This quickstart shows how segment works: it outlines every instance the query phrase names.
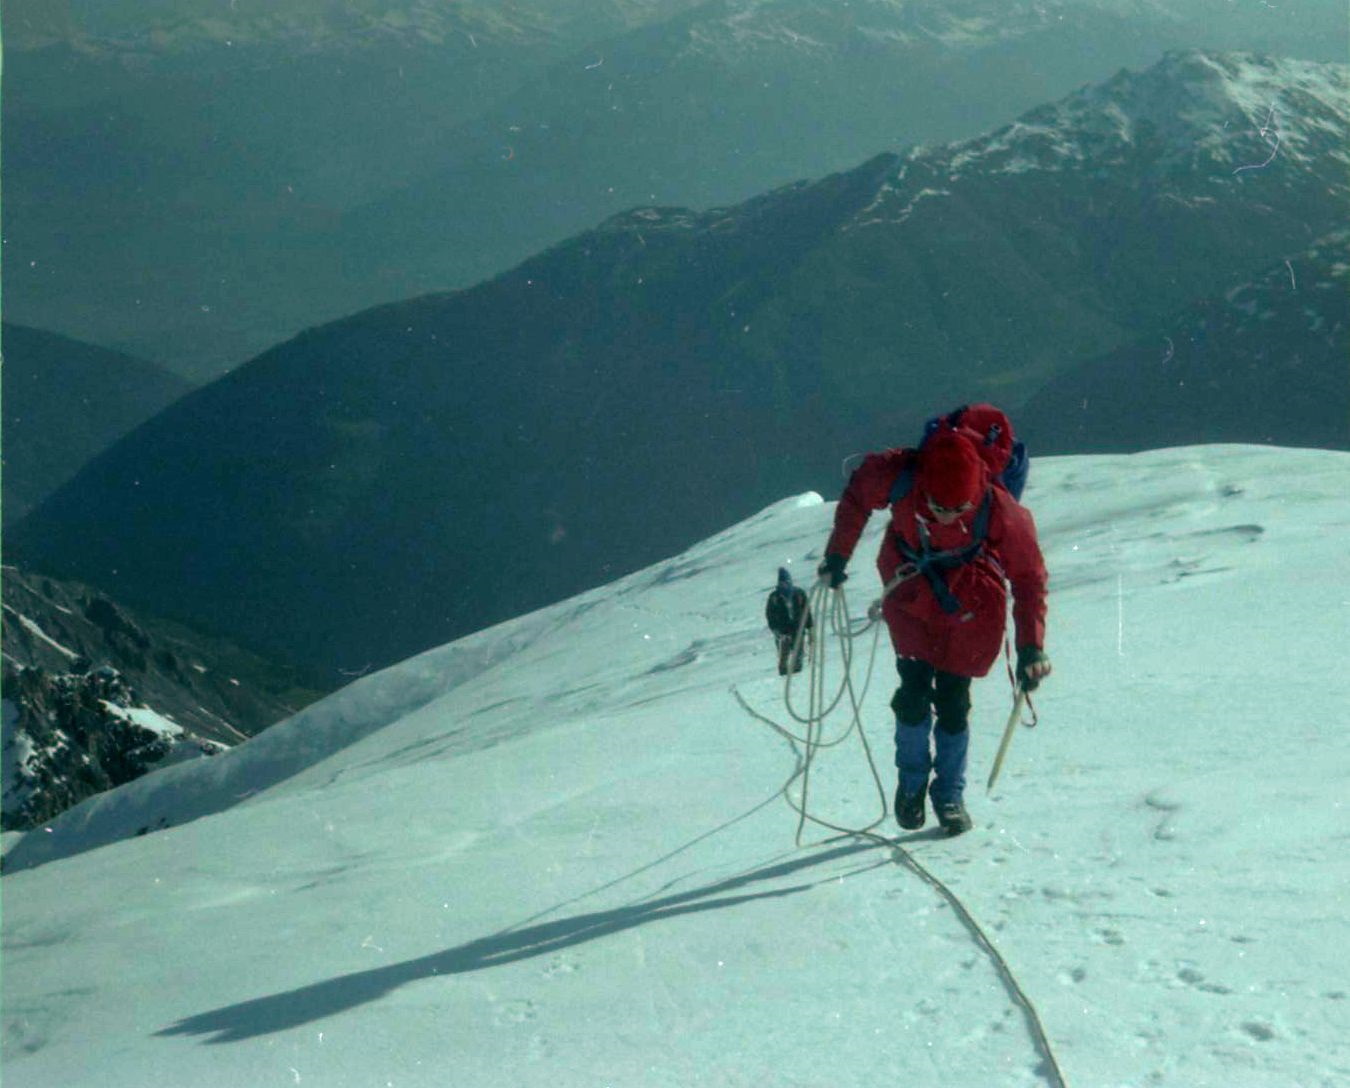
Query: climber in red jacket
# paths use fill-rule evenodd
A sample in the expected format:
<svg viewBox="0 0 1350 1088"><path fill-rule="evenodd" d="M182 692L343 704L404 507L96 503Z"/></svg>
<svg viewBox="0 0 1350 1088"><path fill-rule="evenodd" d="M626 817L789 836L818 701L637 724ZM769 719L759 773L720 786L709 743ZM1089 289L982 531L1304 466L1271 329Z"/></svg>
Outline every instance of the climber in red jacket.
<svg viewBox="0 0 1350 1088"><path fill-rule="evenodd" d="M878 556L878 568L885 590L882 613L890 632L901 682L891 703L896 715L896 818L902 828L915 829L924 825L926 790L942 827L952 835L969 829L972 823L963 803L971 679L987 674L998 655L1005 631L1006 582L1012 586L1018 683L1029 692L1051 673L1051 664L1044 651L1047 575L1031 514L1012 496L997 473L1007 448L974 439L968 410L967 426L944 425L931 431L918 449L895 449L868 455L852 476L839 503L820 573L836 589L847 576L844 569L872 512L890 506L891 519ZM1001 419L1003 434L1010 434L1005 416L989 406L974 406Z"/></svg>

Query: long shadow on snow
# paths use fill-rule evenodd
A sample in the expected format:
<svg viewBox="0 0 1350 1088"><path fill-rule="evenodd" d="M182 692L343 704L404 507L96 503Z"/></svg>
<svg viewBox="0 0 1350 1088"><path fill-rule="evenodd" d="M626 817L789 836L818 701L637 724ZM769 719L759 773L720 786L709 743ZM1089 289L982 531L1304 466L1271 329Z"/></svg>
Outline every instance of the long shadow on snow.
<svg viewBox="0 0 1350 1088"><path fill-rule="evenodd" d="M700 888L643 903L500 932L425 957L333 978L319 983L193 1015L157 1032L156 1036L203 1035L210 1044L237 1042L311 1023L375 1000L403 985L436 976L462 974L540 956L652 922L681 915L732 907L759 899L779 898L808 890L822 881L740 895L723 895L747 885L784 876L878 847L871 842L852 844L745 873ZM861 868L858 872L891 864L889 858Z"/></svg>

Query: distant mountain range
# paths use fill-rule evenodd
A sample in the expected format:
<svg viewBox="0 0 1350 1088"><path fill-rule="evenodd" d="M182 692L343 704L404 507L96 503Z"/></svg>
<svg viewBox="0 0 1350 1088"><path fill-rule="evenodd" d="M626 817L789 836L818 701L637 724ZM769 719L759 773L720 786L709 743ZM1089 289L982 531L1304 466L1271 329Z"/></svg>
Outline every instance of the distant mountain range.
<svg viewBox="0 0 1350 1088"><path fill-rule="evenodd" d="M648 563L783 494L812 487L834 494L844 457L867 448L907 443L930 411L986 396L1012 409L1133 344L1178 336L1189 308L1258 280L1343 227L1350 188L1350 87L1345 66L1185 51L1142 73L1124 73L972 141L876 158L851 171L705 212L646 207L615 218L479 287L373 309L298 337L180 401L96 460L10 534L14 552L31 564L81 577L136 605L199 620L328 674L388 662ZM1336 362L1324 347L1331 325L1290 323L1288 342L1241 340L1321 368ZM1295 442L1310 432L1302 402L1265 403L1254 439ZM1207 366L1241 386L1253 371L1236 360L1211 360ZM1195 442L1212 434L1202 413L1187 434ZM1341 370L1309 382L1329 389Z"/></svg>
<svg viewBox="0 0 1350 1088"><path fill-rule="evenodd" d="M335 230L341 210L409 180L438 138L571 51L687 7L690 0L512 0L200 0L11 0L4 5L5 89L3 104L7 317L162 360L195 377L212 376L306 324L382 299L377 289L352 306L340 291L346 246Z"/></svg>
<svg viewBox="0 0 1350 1088"><path fill-rule="evenodd" d="M139 59L142 64L184 64L212 57L218 65L227 63L219 50L229 47L291 53L328 51L353 56L389 41L438 42L471 37L484 49L498 43L565 42L607 36L693 5L698 0L512 0L505 4L491 0L231 0L227 5L214 0L11 0L6 6L6 35L12 45L24 51L65 44L87 53Z"/></svg>
<svg viewBox="0 0 1350 1088"><path fill-rule="evenodd" d="M471 285L609 216L638 204L722 205L798 178L844 169L878 151L972 136L1119 67L1147 65L1172 46L1245 47L1326 60L1343 57L1344 5L1307 1L1293 19L1264 4L1241 10L1217 0L863 0L610 0L606 4L421 0L187 0L13 1L5 5L6 63L3 109L7 317L159 360L194 378L210 377L305 327L412 294Z"/></svg>
<svg viewBox="0 0 1350 1088"><path fill-rule="evenodd" d="M846 168L878 152L972 137L1123 67L1145 67L1176 47L1244 48L1331 61L1346 59L1340 47L1323 52L1300 20L1250 22L1227 7L1227 19L1196 20L1197 7L1159 2L1126 4L1077 0L879 0L842 4L835 0L723 0L705 4L560 63L475 119L447 133L426 173L343 218L343 236L352 241L348 265L396 297L473 283L624 208L656 204L700 208L743 200L768 188Z"/></svg>
<svg viewBox="0 0 1350 1088"><path fill-rule="evenodd" d="M36 329L5 323L0 329L3 364L0 368L0 401L3 405L3 493L0 504L6 526L18 519L98 453L192 388L190 382L152 363Z"/></svg>

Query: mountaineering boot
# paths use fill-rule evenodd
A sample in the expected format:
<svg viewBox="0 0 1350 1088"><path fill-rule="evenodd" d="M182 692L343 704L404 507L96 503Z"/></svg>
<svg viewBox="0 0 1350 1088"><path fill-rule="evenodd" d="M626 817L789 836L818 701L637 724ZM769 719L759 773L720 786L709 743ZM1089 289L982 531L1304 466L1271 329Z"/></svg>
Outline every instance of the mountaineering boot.
<svg viewBox="0 0 1350 1088"><path fill-rule="evenodd" d="M907 793L902 781L897 787L894 804L895 817L900 827L906 830L915 830L924 826L926 814L925 790L922 786L911 792Z"/></svg>
<svg viewBox="0 0 1350 1088"><path fill-rule="evenodd" d="M932 764L930 741L933 720L929 716L917 723L903 723L897 718L895 738L896 748L895 762L899 773L895 801L895 816L901 828L911 830L922 827L925 819L925 796Z"/></svg>
<svg viewBox="0 0 1350 1088"><path fill-rule="evenodd" d="M959 834L972 828L972 821L963 804L966 765L969 743L969 731L965 727L956 732L945 730L940 725L934 732L935 751L934 766L935 772L931 788L931 797L935 813L942 828L950 834Z"/></svg>
<svg viewBox="0 0 1350 1088"><path fill-rule="evenodd" d="M973 827L973 822L960 799L943 802L934 802L935 813L941 828L950 835L957 835L969 830Z"/></svg>

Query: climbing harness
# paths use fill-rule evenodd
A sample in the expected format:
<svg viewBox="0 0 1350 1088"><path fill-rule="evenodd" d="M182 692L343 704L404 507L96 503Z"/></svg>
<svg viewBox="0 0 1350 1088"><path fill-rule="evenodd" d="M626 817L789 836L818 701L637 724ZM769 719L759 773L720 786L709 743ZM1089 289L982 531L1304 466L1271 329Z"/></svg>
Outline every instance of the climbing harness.
<svg viewBox="0 0 1350 1088"><path fill-rule="evenodd" d="M987 535L992 503L992 490L988 490L985 495L972 526L970 543L961 548L937 551L933 549L927 524L921 519L916 519L919 548L913 548L898 531L893 536L896 548L909 566L925 578L944 613L953 615L963 610L960 602L952 592L946 580L945 574L973 561L983 549Z"/></svg>
<svg viewBox="0 0 1350 1088"><path fill-rule="evenodd" d="M817 636L811 643L808 706L804 714L792 704L790 672L785 682L785 701L790 717L807 726L804 737L752 708L734 685L731 692L747 714L767 725L789 742L798 764L780 792L799 817L795 841L799 848L807 822L836 833L815 846L848 837L865 839L890 849L894 861L920 878L946 901L976 944L987 955L1011 1000L1021 1011L1034 1044L1043 1059L1042 1072L1052 1088L1068 1088L1035 1005L1022 988L1007 962L958 896L895 839L879 834L876 829L890 816L889 802L863 728L861 705L871 681L878 646L881 611L885 597L899 585L922 572L907 564L884 586L882 597L869 608L867 621L856 629L850 620L843 588L830 589L827 578L821 578L810 592L809 607L799 621L794 643L794 652L801 646L807 615L828 617L827 632L837 636L843 673L839 688L825 707L825 630L817 618ZM810 769L817 750L839 746L856 730L881 801L881 815L862 829L838 825L808 812ZM855 639L874 629L866 676L861 693L854 692L851 676ZM825 719L848 694L852 712L850 722L839 736L825 742L821 738ZM991 787L1027 700L1027 693L1018 685L1014 706L990 779ZM800 801L794 800L790 788L801 779Z"/></svg>

